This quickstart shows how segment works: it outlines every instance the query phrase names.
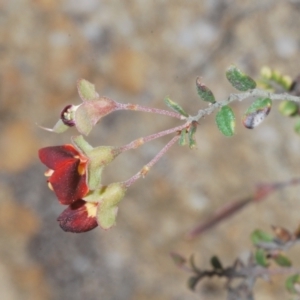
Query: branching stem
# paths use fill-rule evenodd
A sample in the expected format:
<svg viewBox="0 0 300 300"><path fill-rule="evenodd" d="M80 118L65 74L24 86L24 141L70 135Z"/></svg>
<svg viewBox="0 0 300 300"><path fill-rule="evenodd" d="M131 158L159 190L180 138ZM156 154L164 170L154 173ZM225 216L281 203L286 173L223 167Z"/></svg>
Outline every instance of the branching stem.
<svg viewBox="0 0 300 300"><path fill-rule="evenodd" d="M287 93L275 94L274 93L259 89L255 89L242 93L233 93L229 95L228 99L223 101L212 104L207 108L205 109L199 110L197 115L196 116L192 116L188 118L188 121L199 121L202 117L206 115L210 115L211 113L217 109L229 104L230 103L234 101L242 101L250 97L256 97L269 98L274 101L279 100L283 101L286 100L293 101L299 103L300 103L300 97L297 97Z"/></svg>
<svg viewBox="0 0 300 300"><path fill-rule="evenodd" d="M157 154L151 161L147 164L137 173L129 179L127 181L123 182L124 184L127 188L130 186L140 178L140 177L144 177L149 171L160 159L175 143L175 142L179 140L180 136L178 135L177 135L171 139Z"/></svg>
<svg viewBox="0 0 300 300"><path fill-rule="evenodd" d="M130 143L119 148L120 151L123 152L128 150L135 149L144 144L155 139L168 135L175 132L179 132L184 129L187 128L190 124L189 122L185 123L185 124L172 128L144 137L139 138L131 142Z"/></svg>

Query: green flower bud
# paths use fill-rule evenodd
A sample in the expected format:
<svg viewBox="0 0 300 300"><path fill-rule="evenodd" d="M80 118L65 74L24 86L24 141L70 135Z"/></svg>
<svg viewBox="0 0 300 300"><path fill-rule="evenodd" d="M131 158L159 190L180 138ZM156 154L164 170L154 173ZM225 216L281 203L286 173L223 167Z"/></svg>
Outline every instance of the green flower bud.
<svg viewBox="0 0 300 300"><path fill-rule="evenodd" d="M298 104L292 101L288 101L282 101L279 106L279 111L282 115L287 116L293 116L297 115L299 109Z"/></svg>

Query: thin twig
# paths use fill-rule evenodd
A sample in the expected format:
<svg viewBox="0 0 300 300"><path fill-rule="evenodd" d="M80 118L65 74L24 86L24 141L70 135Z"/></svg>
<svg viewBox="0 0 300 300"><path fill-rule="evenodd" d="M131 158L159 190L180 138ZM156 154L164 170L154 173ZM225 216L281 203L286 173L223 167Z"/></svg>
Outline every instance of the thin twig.
<svg viewBox="0 0 300 300"><path fill-rule="evenodd" d="M257 97L268 98L274 101L281 100L281 101L288 100L300 103L300 97L294 96L290 94L286 93L282 93L278 94L259 89L254 89L243 93L234 93L230 94L227 100L215 103L210 105L209 107L205 109L199 110L197 115L188 118L188 121L192 122L193 121L199 121L203 116L208 115L209 115L217 109L229 104L230 103L236 101L242 101L248 98L253 97Z"/></svg>
<svg viewBox="0 0 300 300"><path fill-rule="evenodd" d="M159 132L145 137L139 138L131 142L130 143L119 148L120 151L123 152L131 149L135 149L144 144L145 143L164 136L175 132L179 132L184 129L189 127L190 123L188 122L184 124L176 127Z"/></svg>
<svg viewBox="0 0 300 300"><path fill-rule="evenodd" d="M140 178L145 176L149 171L159 160L174 144L175 142L179 140L180 136L178 135L177 135L171 139L164 147L164 148L160 150L154 158L147 164L137 173L129 179L123 182L123 183L127 188L130 186Z"/></svg>
<svg viewBox="0 0 300 300"><path fill-rule="evenodd" d="M254 194L244 199L231 202L226 204L216 211L213 215L203 222L202 222L190 231L187 233L186 237L189 239L195 238L206 231L210 229L224 220L230 217L236 213L249 204L252 203L264 200L268 195L283 188L290 186L295 185L300 183L300 178L294 178L288 181L263 184L259 184L256 188Z"/></svg>
<svg viewBox="0 0 300 300"><path fill-rule="evenodd" d="M178 113L166 110L142 106L141 105L131 104L130 103L126 104L118 103L117 109L120 110L126 110L139 111L143 112L154 113L158 114L165 115L183 120L187 118Z"/></svg>

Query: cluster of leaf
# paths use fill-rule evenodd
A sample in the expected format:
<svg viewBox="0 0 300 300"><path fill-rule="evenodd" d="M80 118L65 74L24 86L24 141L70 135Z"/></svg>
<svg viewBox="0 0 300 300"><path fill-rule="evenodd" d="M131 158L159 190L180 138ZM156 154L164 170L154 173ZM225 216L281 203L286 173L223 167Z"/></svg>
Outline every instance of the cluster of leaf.
<svg viewBox="0 0 300 300"><path fill-rule="evenodd" d="M170 255L177 266L186 271L192 273L188 281L188 285L190 289L194 290L199 282L204 278L219 277L224 277L227 281L226 287L228 292L228 300L235 295L242 297L246 295L253 297L253 290L255 282L258 278L269 279L272 275L272 270L274 270L274 264L278 266L276 271L277 275L281 271L290 270L290 274L294 271L292 268L292 263L290 259L284 252L300 241L300 233L299 229L293 233L284 228L272 226L274 234L272 235L261 230L255 230L251 235L251 239L256 249L245 262L237 258L232 266L224 267L220 259L216 256L212 256L210 260L211 269L202 269L196 266L193 255L188 260L176 252ZM296 295L300 295L300 272L287 277L285 284L287 291ZM239 279L239 285L234 284L236 279Z"/></svg>
<svg viewBox="0 0 300 300"><path fill-rule="evenodd" d="M272 264L272 262L283 268L288 268L292 266L292 263L289 257L284 252L287 250L300 240L300 233L298 229L293 233L282 227L273 226L272 228L275 235L272 235L261 230L256 230L252 233L251 237L252 243L256 246L256 250L254 256L256 264L265 268L269 268ZM300 273L291 275L287 278L285 284L286 288L289 292L293 294L300 295Z"/></svg>
<svg viewBox="0 0 300 300"><path fill-rule="evenodd" d="M220 105L218 104L212 91L202 82L200 77L197 77L196 84L198 94L203 101L220 108L216 116L216 123L221 133L228 137L234 134L236 122L236 118L232 108L228 105ZM249 129L252 129L260 124L264 120L271 110L272 102L269 98L257 98L245 112L242 118L242 122L245 127ZM256 82L249 76L244 73L234 66L230 66L226 72L226 77L233 87L239 91L243 91L244 92L256 88ZM190 148L194 148L196 144L194 139L197 123L193 122L189 129L181 132L181 137L179 143L181 145L186 145L186 135L188 132L188 143ZM189 116L179 104L166 97L164 101L166 105L186 118Z"/></svg>
<svg viewBox="0 0 300 300"><path fill-rule="evenodd" d="M188 142L189 147L192 149L196 147L195 135L198 123L194 121L190 124L189 128L186 129L181 131L180 140L179 138L179 143L181 146L185 146ZM165 97L164 101L167 106L173 110L177 112L186 118L189 116L181 106L177 103L173 101L168 97Z"/></svg>
<svg viewBox="0 0 300 300"><path fill-rule="evenodd" d="M271 92L283 92L291 94L296 96L300 96L300 92L298 91L299 85L299 78L292 80L290 76L281 74L278 70L274 70L266 66L261 69L260 73L260 77L258 80L258 86L262 88ZM279 107L279 111L283 116L290 117L298 117L294 126L294 129L296 133L300 134L300 111L299 104L293 101L285 100L280 103Z"/></svg>
<svg viewBox="0 0 300 300"><path fill-rule="evenodd" d="M272 106L272 101L268 98L257 98L246 111L242 117L242 122L245 127L249 129L253 129L257 126L266 118L270 111ZM233 87L239 91L247 91L256 88L256 82L252 78L245 74L234 66L231 66L226 72L226 77ZM234 134L235 126L235 116L232 108L225 104L218 112L216 116L216 122L219 129L225 136L231 136Z"/></svg>

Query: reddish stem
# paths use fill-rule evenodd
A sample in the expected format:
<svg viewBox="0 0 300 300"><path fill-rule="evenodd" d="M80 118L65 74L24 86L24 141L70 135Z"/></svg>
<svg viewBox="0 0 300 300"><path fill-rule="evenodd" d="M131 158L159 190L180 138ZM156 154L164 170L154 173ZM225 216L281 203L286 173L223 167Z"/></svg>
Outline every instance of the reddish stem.
<svg viewBox="0 0 300 300"><path fill-rule="evenodd" d="M137 181L140 177L144 177L149 171L159 160L175 143L175 142L179 140L180 136L178 135L177 135L171 139L164 147L164 148L160 150L154 158L140 170L140 171L123 183L127 188Z"/></svg>
<svg viewBox="0 0 300 300"><path fill-rule="evenodd" d="M139 111L143 112L154 113L158 114L165 115L183 120L187 118L178 113L166 110L157 109L157 108L146 107L134 104L127 103L129 104L118 103L117 109L120 110L126 110Z"/></svg>
<svg viewBox="0 0 300 300"><path fill-rule="evenodd" d="M185 123L185 124L169 129L163 131L144 137L137 139L131 142L130 143L119 148L120 151L123 152L131 149L135 149L144 144L145 143L172 133L176 132L180 132L182 130L189 127L189 123Z"/></svg>
<svg viewBox="0 0 300 300"><path fill-rule="evenodd" d="M230 217L239 211L247 205L251 203L260 201L265 200L267 196L271 193L291 185L295 185L300 183L300 178L295 178L290 180L282 182L262 184L259 184L256 189L254 194L244 199L228 203L223 206L219 209L210 217L206 221L202 222L193 229L187 234L187 238L192 239L206 231L210 229L224 220Z"/></svg>

